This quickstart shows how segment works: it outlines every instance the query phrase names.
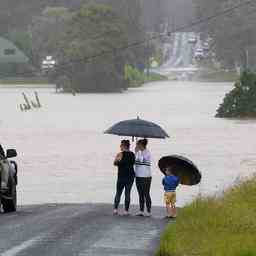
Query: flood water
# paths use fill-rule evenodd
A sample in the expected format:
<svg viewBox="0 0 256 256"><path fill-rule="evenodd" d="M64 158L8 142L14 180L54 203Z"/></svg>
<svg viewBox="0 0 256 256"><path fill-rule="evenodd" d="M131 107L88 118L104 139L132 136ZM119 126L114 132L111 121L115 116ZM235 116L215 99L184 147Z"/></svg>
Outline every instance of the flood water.
<svg viewBox="0 0 256 256"><path fill-rule="evenodd" d="M256 128L256 120L227 120L214 118L215 112L224 95L232 88L232 84L226 83L207 83L160 82L150 84L138 89L133 89L123 94L88 94L73 96L69 94L55 94L53 89L38 89L43 109L26 112L21 112L17 105L23 102L21 94L24 90L32 99L34 90L28 89L0 89L0 117L1 143L6 147L15 147L19 154L18 160L19 166L19 204L102 202L111 203L113 199L116 176L116 169L112 165L113 159L119 148L119 137L104 135L103 131L117 121L125 119L136 118L138 114L141 118L154 121L162 125L169 134L171 138L167 140L151 140L149 146L154 159L153 170L152 198L155 205L162 205L163 199L161 181L161 175L157 167L157 162L160 156L171 154L181 154L190 158L196 163L202 172L203 178L200 186L190 187L181 186L178 190L178 205L181 206L190 201L200 193L205 195L219 193L235 182L241 176L247 176L255 172L256 160L255 152L256 146L255 134ZM139 202L134 185L132 203Z"/></svg>

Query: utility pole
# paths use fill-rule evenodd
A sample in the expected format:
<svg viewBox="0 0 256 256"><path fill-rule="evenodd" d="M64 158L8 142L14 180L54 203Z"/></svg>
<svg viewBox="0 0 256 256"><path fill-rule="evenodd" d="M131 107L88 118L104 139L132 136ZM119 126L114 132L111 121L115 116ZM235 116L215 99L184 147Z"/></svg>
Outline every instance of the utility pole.
<svg viewBox="0 0 256 256"><path fill-rule="evenodd" d="M247 47L245 52L246 56L246 70L249 70L249 51Z"/></svg>
<svg viewBox="0 0 256 256"><path fill-rule="evenodd" d="M147 59L147 78L149 78L150 74L150 46L149 39L150 41L149 35L146 31L146 43Z"/></svg>

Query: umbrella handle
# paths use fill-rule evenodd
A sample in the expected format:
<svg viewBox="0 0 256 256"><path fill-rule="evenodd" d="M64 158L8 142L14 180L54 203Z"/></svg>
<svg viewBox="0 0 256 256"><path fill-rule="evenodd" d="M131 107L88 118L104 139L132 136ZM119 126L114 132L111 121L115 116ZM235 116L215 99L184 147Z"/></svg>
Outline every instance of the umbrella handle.
<svg viewBox="0 0 256 256"><path fill-rule="evenodd" d="M137 144L138 138L136 136L136 139L133 135L132 140L133 143L135 141Z"/></svg>

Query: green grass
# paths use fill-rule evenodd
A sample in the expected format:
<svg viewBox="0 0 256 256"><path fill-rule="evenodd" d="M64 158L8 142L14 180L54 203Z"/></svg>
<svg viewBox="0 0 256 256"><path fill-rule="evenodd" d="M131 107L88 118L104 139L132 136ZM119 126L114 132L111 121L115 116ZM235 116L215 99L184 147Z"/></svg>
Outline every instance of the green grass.
<svg viewBox="0 0 256 256"><path fill-rule="evenodd" d="M151 73L148 75L150 76L145 78L146 82L160 81L164 81L169 79L165 76L155 73Z"/></svg>
<svg viewBox="0 0 256 256"><path fill-rule="evenodd" d="M161 239L160 248L157 254L159 256L191 256L195 255L202 256L256 256L256 178L255 178L234 187L228 191L220 198L200 198L196 200L191 204L180 210L179 215L175 224L169 224Z"/></svg>
<svg viewBox="0 0 256 256"><path fill-rule="evenodd" d="M130 86L128 87L133 88L140 87L144 85L146 83L150 82L163 81L167 81L168 79L168 78L162 75L154 73L150 73L148 77L147 74L142 73L141 76L142 78L140 80L136 80L130 81Z"/></svg>
<svg viewBox="0 0 256 256"><path fill-rule="evenodd" d="M168 80L168 78L159 74L150 72L149 75L149 76L145 73L130 65L126 65L125 68L125 80L128 81L130 89L131 88L135 88L140 87L145 83L147 82L160 81Z"/></svg>

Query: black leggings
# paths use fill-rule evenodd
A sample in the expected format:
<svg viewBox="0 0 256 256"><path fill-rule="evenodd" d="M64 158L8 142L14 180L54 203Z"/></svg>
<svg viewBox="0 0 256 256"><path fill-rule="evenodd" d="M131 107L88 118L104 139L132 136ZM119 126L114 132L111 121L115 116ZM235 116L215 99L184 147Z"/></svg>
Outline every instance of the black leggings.
<svg viewBox="0 0 256 256"><path fill-rule="evenodd" d="M150 191L152 178L150 177L136 177L136 183L137 189L139 196L140 211L144 212L145 203L146 201L147 210L150 214L151 210L151 207L152 203L150 195Z"/></svg>
<svg viewBox="0 0 256 256"><path fill-rule="evenodd" d="M116 194L114 202L114 209L118 209L118 207L120 203L121 196L123 192L124 188L125 190L125 210L128 211L129 211L130 203L130 195L131 191L134 181L134 179L131 179L127 181L121 180L117 180L116 189Z"/></svg>

